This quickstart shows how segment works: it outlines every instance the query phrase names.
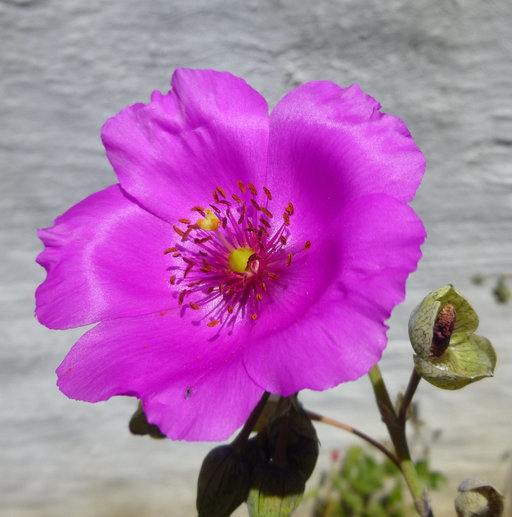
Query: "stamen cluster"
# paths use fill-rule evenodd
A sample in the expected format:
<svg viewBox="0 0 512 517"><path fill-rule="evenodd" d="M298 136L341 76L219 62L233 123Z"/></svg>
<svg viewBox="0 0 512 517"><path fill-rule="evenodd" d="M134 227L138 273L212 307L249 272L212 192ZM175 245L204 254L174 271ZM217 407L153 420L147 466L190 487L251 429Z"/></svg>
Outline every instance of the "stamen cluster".
<svg viewBox="0 0 512 517"><path fill-rule="evenodd" d="M182 218L172 227L179 238L175 245L164 251L175 259L174 264L169 268L172 272L170 283L180 288L177 300L180 307L197 311L205 308L200 317L208 327L233 324L240 318L257 319L263 299L270 294L269 283L280 283L281 272L292 264L293 253L289 250L290 222L294 212L293 204L289 202L283 211L281 224L275 225L274 215L270 210L272 195L269 189L264 186L260 195L254 185L237 181L240 192L228 195L223 188L217 186L212 195L214 201L206 206L193 206L190 211L199 219ZM302 249L307 250L311 244L308 240Z"/></svg>

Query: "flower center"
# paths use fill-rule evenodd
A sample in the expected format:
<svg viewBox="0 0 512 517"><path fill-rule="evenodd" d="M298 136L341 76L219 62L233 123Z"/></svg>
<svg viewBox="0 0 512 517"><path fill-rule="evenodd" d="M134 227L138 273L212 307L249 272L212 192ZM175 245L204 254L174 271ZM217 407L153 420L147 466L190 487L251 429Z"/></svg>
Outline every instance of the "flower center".
<svg viewBox="0 0 512 517"><path fill-rule="evenodd" d="M308 240L304 246L290 245L290 220L294 213L294 206L290 201L284 209L280 222L271 211L272 193L265 186L259 194L253 184L246 185L238 181L239 191L228 196L220 186L213 191L213 203L209 203L208 207L198 206L191 207L194 218L182 218L172 227L180 239L174 245L163 252L175 259L169 269L172 273L169 283L179 287L178 304L183 311L191 309L199 312L200 320L205 321L207 326L232 325L239 319L249 318L255 321L266 299L272 296L275 286L285 287L286 279L285 270L291 266L293 255L308 249L311 244Z"/></svg>
<svg viewBox="0 0 512 517"><path fill-rule="evenodd" d="M244 273L248 267L248 262L250 257L255 254L253 250L245 247L241 247L230 252L228 260L229 267L236 273Z"/></svg>

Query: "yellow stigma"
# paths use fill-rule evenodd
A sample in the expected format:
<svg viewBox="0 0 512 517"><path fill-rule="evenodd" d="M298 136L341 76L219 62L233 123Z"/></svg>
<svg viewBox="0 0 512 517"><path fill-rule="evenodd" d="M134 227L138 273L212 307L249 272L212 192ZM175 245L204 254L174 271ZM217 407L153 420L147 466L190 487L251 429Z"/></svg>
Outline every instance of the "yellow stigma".
<svg viewBox="0 0 512 517"><path fill-rule="evenodd" d="M205 218L197 220L197 224L200 229L208 231L213 231L219 228L220 224L220 220L214 213L211 209L205 209Z"/></svg>
<svg viewBox="0 0 512 517"><path fill-rule="evenodd" d="M234 250L230 252L228 260L229 266L233 271L238 273L242 273L246 271L249 259L254 253L254 251L248 248L243 247Z"/></svg>

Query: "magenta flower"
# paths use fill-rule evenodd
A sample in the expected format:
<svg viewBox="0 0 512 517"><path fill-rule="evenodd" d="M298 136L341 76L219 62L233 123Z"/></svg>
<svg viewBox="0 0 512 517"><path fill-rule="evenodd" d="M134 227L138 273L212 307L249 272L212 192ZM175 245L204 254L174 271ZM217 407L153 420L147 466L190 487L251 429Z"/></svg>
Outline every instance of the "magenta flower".
<svg viewBox="0 0 512 517"><path fill-rule="evenodd" d="M38 231L46 247L37 260L47 271L47 280L36 290L37 318L49 328L62 329L98 323L77 342L57 370L59 387L68 397L94 402L119 394L140 397L149 420L172 439L223 440L244 422L264 390L287 396L305 388L323 390L362 376L379 360L386 343L386 318L403 298L406 278L416 267L425 235L422 223L409 206L424 172L424 159L402 121L379 112L379 104L354 85L345 89L329 82L311 82L292 91L279 102L269 117L266 101L244 81L229 74L210 71L178 70L172 78L172 89L166 96L154 91L150 104L129 106L104 124L102 142L120 182L87 198L56 219L54 227Z"/></svg>

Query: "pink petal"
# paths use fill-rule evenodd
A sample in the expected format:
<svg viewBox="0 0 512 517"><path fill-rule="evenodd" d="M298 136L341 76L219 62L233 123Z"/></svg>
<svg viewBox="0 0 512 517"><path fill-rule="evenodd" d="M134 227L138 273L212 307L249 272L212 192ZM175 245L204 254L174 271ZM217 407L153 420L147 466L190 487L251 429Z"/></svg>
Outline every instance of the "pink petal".
<svg viewBox="0 0 512 517"><path fill-rule="evenodd" d="M325 389L362 376L378 361L386 343L386 321L395 305L403 299L407 275L416 268L425 234L420 220L406 204L412 199L424 171L425 161L402 121L380 112L378 103L355 86L345 89L327 82L305 84L281 99L270 118L265 100L242 80L229 74L210 71L177 70L169 94L154 92L150 103L130 106L105 123L102 134L108 157L121 182L84 200L55 221L55 227L38 232L46 247L37 259L47 270L49 276L37 292L37 317L52 328L67 328L101 321L72 348L58 370L60 389L70 397L93 402L119 394L141 397L148 419L173 439L223 440L244 422L264 390L287 396L304 388ZM225 196L243 207L236 217L226 211L215 241L194 240L191 208L217 202L230 206ZM244 242L252 249L268 245L272 251L258 258L251 284L235 284L241 279L231 278L223 285L228 251ZM247 217L247 209L266 215L270 242L247 240L242 232L259 232L255 227L237 229ZM181 256L163 253L175 244L180 245ZM186 302L178 307L178 291ZM205 284L201 273L213 275ZM171 228L181 218L181 230Z"/></svg>
<svg viewBox="0 0 512 517"><path fill-rule="evenodd" d="M189 319L179 317L176 310L101 323L84 335L71 350L57 371L61 391L71 398L93 402L107 399L115 395L134 395L141 398L149 421L158 425L167 436L174 439L201 440L219 440L227 438L244 422L262 394L262 390L248 376L242 363L240 351L244 343L243 336L224 337L221 342L211 341L212 331L204 325L192 327Z"/></svg>
<svg viewBox="0 0 512 517"><path fill-rule="evenodd" d="M218 186L227 190L238 191L237 180L260 183L265 174L268 140L268 107L263 97L240 79L229 74L205 70L190 70L182 69L175 72L172 81L173 88L166 96L154 91L149 105L137 104L127 108L106 122L101 133L108 157L124 189L150 211L173 223L180 217L185 217L193 206L211 201L211 193Z"/></svg>
<svg viewBox="0 0 512 517"><path fill-rule="evenodd" d="M355 198L374 193L382 193L406 202L411 201L421 180L425 167L424 157L415 144L403 122L395 117L379 112L380 106L374 99L363 93L357 85L344 89L330 82L313 82L302 85L285 96L277 105L271 115L270 132L268 186L272 188L276 202L283 204L292 201L300 217L305 219L305 226L311 226L312 233L337 216L342 207Z"/></svg>
<svg viewBox="0 0 512 517"><path fill-rule="evenodd" d="M36 291L36 314L41 323L51 328L63 329L90 324L101 320L143 314L175 305L169 285L169 259L163 253L173 238L172 228L166 223L144 210L124 194L118 185L114 185L87 198L56 219L54 227L39 230L38 234L46 247L36 260L47 269L47 279Z"/></svg>
<svg viewBox="0 0 512 517"><path fill-rule="evenodd" d="M395 305L404 299L406 277L414 270L421 255L420 246L426 236L423 225L410 207L392 198L381 195L370 195L356 200L345 206L334 224L324 230L337 245L337 250L326 249L331 260L327 268L331 276L330 286L286 328L253 341L244 350L244 361L248 372L254 381L266 390L286 396L305 388L320 390L332 387L342 382L356 379L367 372L380 358L386 343L386 321ZM308 280L314 284L316 274L324 281L326 264L321 263ZM303 290L307 294L307 284Z"/></svg>

